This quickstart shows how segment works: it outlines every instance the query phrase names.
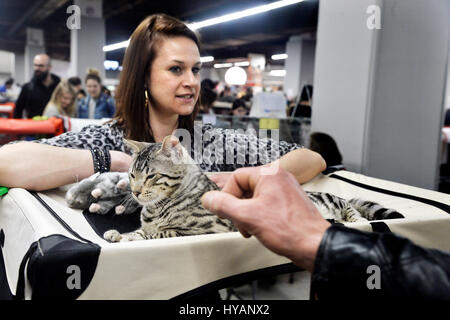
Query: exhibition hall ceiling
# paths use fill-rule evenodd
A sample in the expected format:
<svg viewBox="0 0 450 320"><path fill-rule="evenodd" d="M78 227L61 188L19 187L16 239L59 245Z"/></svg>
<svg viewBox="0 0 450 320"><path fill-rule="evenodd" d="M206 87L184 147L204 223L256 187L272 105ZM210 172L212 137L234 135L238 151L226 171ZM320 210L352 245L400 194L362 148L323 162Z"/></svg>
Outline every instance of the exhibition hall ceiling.
<svg viewBox="0 0 450 320"><path fill-rule="evenodd" d="M308 0L303 2L256 15L200 29L203 56L210 55L218 59L246 57L248 53L263 53L267 56L284 52L287 40L294 35L307 34L314 38L317 25L319 0ZM24 48L26 27L40 28L44 30L46 49L52 57L65 60L70 60L70 31L66 26L66 21L70 15L66 11L68 6L72 5L74 1L62 0L0 0L0 50L23 52ZM106 45L127 40L140 21L148 15L155 13L165 13L176 17L186 22L196 22L276 1L252 0L185 0L181 1L167 0L133 0L129 1L117 0L103 0L103 14L106 26ZM106 59L122 61L124 49L106 52Z"/></svg>

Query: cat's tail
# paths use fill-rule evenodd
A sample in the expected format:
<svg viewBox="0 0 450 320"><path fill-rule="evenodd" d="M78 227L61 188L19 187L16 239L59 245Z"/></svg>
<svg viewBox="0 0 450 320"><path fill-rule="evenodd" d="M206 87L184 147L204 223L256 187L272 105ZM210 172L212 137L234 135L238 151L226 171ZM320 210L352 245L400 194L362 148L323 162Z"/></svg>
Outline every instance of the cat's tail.
<svg viewBox="0 0 450 320"><path fill-rule="evenodd" d="M374 220L393 219L404 218L404 216L400 213L394 209L386 208L375 202L354 198L349 200L349 202L355 209L359 211L362 216L368 220Z"/></svg>

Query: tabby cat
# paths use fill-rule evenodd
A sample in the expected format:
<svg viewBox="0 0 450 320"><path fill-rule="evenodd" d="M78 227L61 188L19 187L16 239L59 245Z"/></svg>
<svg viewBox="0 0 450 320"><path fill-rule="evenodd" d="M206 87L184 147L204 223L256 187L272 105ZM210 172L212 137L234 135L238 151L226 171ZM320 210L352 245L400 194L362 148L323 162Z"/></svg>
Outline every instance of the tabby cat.
<svg viewBox="0 0 450 320"><path fill-rule="evenodd" d="M115 230L108 230L104 235L105 239L113 242L160 238L235 231L237 230L229 220L222 220L204 208L201 204L201 197L205 192L219 189L216 184L209 179L196 164L175 136L167 136L162 143L152 143L138 142L124 139L125 144L133 153L133 160L129 171L130 185L133 196L143 207L141 213L141 228L133 232L122 234Z"/></svg>
<svg viewBox="0 0 450 320"><path fill-rule="evenodd" d="M85 179L70 189L66 195L66 199L70 206L83 209L88 208L92 212L104 214L115 207L116 214L129 213L133 212L142 204L141 217L141 228L133 232L121 234L115 230L109 230L104 234L104 238L113 242L149 239L190 235L236 231L232 223L228 220L222 220L201 206L201 197L205 192L219 189L216 184L209 179L195 163L175 136L167 136L162 143L149 143L124 140L125 144L133 153L133 160L128 174L129 184L126 173L111 172L93 176ZM338 222L351 222L386 219L403 218L401 214L394 210L385 208L374 202L357 199L346 200L328 193L318 192L306 192L316 206L323 217ZM91 203L95 197L97 202Z"/></svg>

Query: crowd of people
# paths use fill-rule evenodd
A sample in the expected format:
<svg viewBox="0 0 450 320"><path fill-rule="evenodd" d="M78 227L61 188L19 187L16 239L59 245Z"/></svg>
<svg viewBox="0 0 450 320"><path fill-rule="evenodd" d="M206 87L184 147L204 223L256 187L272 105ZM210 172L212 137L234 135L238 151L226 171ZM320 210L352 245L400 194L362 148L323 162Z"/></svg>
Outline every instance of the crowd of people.
<svg viewBox="0 0 450 320"><path fill-rule="evenodd" d="M17 119L32 118L38 116L44 116L48 117L61 116L96 119L107 118L112 118L115 113L115 103L110 91L102 84L102 80L97 70L93 69L88 69L84 80L85 89L83 89L83 83L80 77L75 76L67 79L62 79L51 72L52 66L50 57L46 53L42 53L35 56L33 60L33 75L31 80L21 86L20 93L16 99L9 94L15 79L8 79L0 88L0 100L3 102L15 102L13 117Z"/></svg>

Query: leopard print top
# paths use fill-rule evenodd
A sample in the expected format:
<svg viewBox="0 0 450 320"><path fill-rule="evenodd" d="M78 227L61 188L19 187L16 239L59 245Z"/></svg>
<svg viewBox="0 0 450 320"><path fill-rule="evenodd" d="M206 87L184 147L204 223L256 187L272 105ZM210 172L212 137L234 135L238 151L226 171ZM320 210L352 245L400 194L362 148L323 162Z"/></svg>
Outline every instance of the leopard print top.
<svg viewBox="0 0 450 320"><path fill-rule="evenodd" d="M210 124L199 126L195 125L193 137L191 134L192 144L191 153L192 158L196 160L202 170L206 172L212 172L233 171L238 168L242 167L255 166L266 164L293 150L303 147L298 144L278 141L268 138L259 138L255 135L240 133L232 129L213 128ZM52 138L36 140L33 142L46 144L59 147L63 147L79 149L85 149L96 146L110 150L122 151L131 154L130 150L126 150L123 140L124 131L117 124L115 120L101 125L89 125L85 127L79 132L68 132ZM195 139L199 139L200 136L201 144L195 145ZM276 150L275 154L271 153L271 150Z"/></svg>

